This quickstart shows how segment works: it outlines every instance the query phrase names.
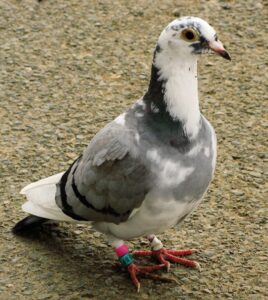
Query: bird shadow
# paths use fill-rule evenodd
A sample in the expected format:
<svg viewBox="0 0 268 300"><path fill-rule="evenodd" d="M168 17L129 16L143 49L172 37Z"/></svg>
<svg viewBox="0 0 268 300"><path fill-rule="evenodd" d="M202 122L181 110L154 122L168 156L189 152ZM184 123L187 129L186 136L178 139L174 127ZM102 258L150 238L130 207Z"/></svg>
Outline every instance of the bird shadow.
<svg viewBox="0 0 268 300"><path fill-rule="evenodd" d="M67 283L69 285L71 281L74 286L78 286L82 289L93 289L94 285L96 290L105 289L108 294L112 286L117 289L119 294L125 290L128 294L132 292L134 297L137 294L130 280L128 273L123 269L118 267L116 263L117 261L113 253L112 249L105 245L104 240L100 237L95 237L92 230L87 228L83 228L84 233L80 235L76 235L74 230L72 230L72 225L68 225L67 230L58 224L44 224L38 228L26 234L24 233L18 236L19 240L27 244L27 248L33 251L38 255L47 257L47 261L49 261L50 267L49 271L52 273L62 273L63 279L67 272L71 278ZM141 279L143 291L150 290L157 284L147 280ZM168 284L161 284L161 289L168 289L175 284L170 283ZM92 246L87 245L88 240L92 240ZM47 266L44 266L44 271L47 271ZM43 268L41 261L41 269Z"/></svg>

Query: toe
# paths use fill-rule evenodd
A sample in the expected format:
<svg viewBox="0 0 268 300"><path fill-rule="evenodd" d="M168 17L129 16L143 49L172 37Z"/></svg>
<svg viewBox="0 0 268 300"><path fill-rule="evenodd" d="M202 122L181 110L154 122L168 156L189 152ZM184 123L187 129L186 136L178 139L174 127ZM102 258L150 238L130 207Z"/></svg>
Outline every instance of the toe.
<svg viewBox="0 0 268 300"><path fill-rule="evenodd" d="M134 264L130 264L128 267L128 271L130 275L132 282L136 288L138 293L140 290L140 283L138 279L137 278L138 269L136 265Z"/></svg>
<svg viewBox="0 0 268 300"><path fill-rule="evenodd" d="M133 251L132 254L134 257L141 257L148 256L152 255L152 251L147 250L145 251L142 250L138 251Z"/></svg>
<svg viewBox="0 0 268 300"><path fill-rule="evenodd" d="M168 259L170 261L178 263L189 267L198 268L199 264L197 262L190 260L178 257L170 254L166 254L166 259Z"/></svg>

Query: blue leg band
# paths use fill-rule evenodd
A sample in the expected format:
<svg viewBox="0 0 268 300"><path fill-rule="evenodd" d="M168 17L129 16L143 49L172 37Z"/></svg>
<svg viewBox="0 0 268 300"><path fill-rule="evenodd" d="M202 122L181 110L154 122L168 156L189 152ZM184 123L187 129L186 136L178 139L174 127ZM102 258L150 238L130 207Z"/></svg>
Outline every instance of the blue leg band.
<svg viewBox="0 0 268 300"><path fill-rule="evenodd" d="M119 260L122 265L126 267L133 263L134 260L131 254L128 253L123 256L119 257Z"/></svg>

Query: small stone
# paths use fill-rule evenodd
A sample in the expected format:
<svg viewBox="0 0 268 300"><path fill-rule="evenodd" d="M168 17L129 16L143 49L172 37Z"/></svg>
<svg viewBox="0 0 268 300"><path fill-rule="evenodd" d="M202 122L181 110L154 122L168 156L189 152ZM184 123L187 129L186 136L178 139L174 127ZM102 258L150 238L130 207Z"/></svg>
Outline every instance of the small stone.
<svg viewBox="0 0 268 300"><path fill-rule="evenodd" d="M222 9L226 10L230 10L231 9L231 5L228 4L224 4L220 7L222 7Z"/></svg>
<svg viewBox="0 0 268 300"><path fill-rule="evenodd" d="M241 196L245 194L243 191L237 189L235 190L231 190L232 193L237 196Z"/></svg>
<svg viewBox="0 0 268 300"><path fill-rule="evenodd" d="M255 4L255 7L259 9L262 9L263 8L263 4L259 2Z"/></svg>
<svg viewBox="0 0 268 300"><path fill-rule="evenodd" d="M94 293L91 291L90 290L86 291L81 292L81 294L80 294L82 298L84 298L88 297L89 298L94 297Z"/></svg>
<svg viewBox="0 0 268 300"><path fill-rule="evenodd" d="M248 174L254 177L258 178L262 177L262 174L258 172L249 172Z"/></svg>
<svg viewBox="0 0 268 300"><path fill-rule="evenodd" d="M44 294L42 294L37 297L38 300L43 300L52 298L51 297L51 295L46 293Z"/></svg>
<svg viewBox="0 0 268 300"><path fill-rule="evenodd" d="M105 280L105 284L108 286L110 286L112 284L113 280L112 278L108 278Z"/></svg>
<svg viewBox="0 0 268 300"><path fill-rule="evenodd" d="M94 232L93 235L95 237L100 237L101 235L102 234L98 232Z"/></svg>
<svg viewBox="0 0 268 300"><path fill-rule="evenodd" d="M81 244L78 244L74 245L74 247L76 250L80 250L84 248L85 247Z"/></svg>
<svg viewBox="0 0 268 300"><path fill-rule="evenodd" d="M177 9L174 9L172 13L173 13L173 16L178 17L182 16L181 15L181 13L180 9L176 8Z"/></svg>
<svg viewBox="0 0 268 300"><path fill-rule="evenodd" d="M140 299L149 299L149 295L144 293L143 293L140 295Z"/></svg>
<svg viewBox="0 0 268 300"><path fill-rule="evenodd" d="M32 291L30 290L27 290L23 291L23 294L26 295L31 295L32 293Z"/></svg>
<svg viewBox="0 0 268 300"><path fill-rule="evenodd" d="M208 257L210 257L210 258L214 256L216 254L212 251L205 251L203 254Z"/></svg>

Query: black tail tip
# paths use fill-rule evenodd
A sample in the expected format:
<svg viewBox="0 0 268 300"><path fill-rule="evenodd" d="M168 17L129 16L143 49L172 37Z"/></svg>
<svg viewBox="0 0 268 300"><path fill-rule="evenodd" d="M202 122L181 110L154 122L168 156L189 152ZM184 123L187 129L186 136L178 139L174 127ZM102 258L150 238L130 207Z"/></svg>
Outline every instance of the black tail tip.
<svg viewBox="0 0 268 300"><path fill-rule="evenodd" d="M35 229L48 220L48 219L36 216L30 215L18 222L12 229L12 231L13 233L18 235Z"/></svg>

